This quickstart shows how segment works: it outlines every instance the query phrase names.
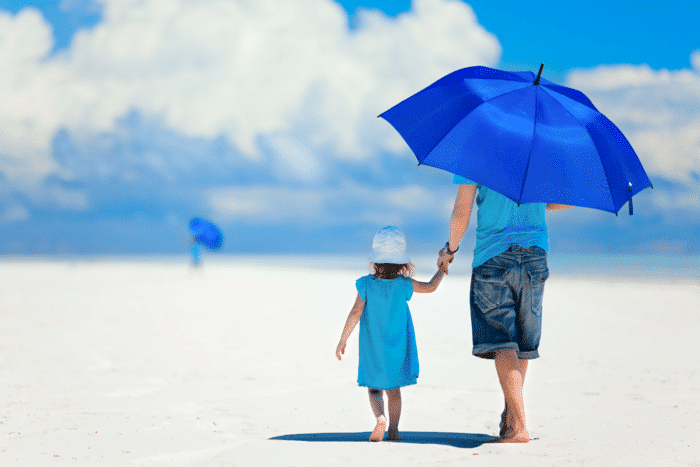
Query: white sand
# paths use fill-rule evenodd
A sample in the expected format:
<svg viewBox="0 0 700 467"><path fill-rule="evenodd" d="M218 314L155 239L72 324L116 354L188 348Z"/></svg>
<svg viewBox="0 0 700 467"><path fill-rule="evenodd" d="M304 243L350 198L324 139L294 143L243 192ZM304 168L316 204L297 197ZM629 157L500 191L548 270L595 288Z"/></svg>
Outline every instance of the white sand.
<svg viewBox="0 0 700 467"><path fill-rule="evenodd" d="M351 338L344 362L335 360L334 349L355 295L354 280L365 273L363 264L349 271L295 270L235 262L210 262L196 272L179 262L0 262L0 466L357 466L502 465L533 466L696 466L700 464L700 287L697 280L586 280L552 277L546 287L541 358L530 365L525 394L531 443L524 445L481 445L481 440L496 433L502 403L493 363L472 357L468 311L468 277L449 275L434 295L415 295L410 304L417 335L421 369L418 385L403 390L402 443L363 442L374 425L365 390L357 387L357 330Z"/></svg>

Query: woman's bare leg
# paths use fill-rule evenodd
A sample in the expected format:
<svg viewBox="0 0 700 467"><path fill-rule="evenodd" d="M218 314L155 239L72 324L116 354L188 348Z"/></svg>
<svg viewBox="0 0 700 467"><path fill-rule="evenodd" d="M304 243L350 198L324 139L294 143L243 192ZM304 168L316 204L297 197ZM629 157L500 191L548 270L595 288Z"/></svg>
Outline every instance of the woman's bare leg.
<svg viewBox="0 0 700 467"><path fill-rule="evenodd" d="M499 425L500 430L498 436L503 437L508 428L508 419L509 415L507 402L505 402L505 406L503 411L501 415L501 421ZM524 382L529 360L525 359L518 359L520 366L524 388Z"/></svg>
<svg viewBox="0 0 700 467"><path fill-rule="evenodd" d="M381 390L369 389L368 391L371 408L377 421L377 423L370 437L370 441L378 442L383 440L387 422L384 413L384 405L383 394Z"/></svg>
<svg viewBox="0 0 700 467"><path fill-rule="evenodd" d="M401 414L402 401L401 396L400 388L386 391L388 400L389 419L388 438L389 440L398 441L400 440L398 426Z"/></svg>
<svg viewBox="0 0 700 467"><path fill-rule="evenodd" d="M524 401L522 392L523 382L523 377L519 361L516 351L508 349L496 352L495 359L496 368L506 403L507 409L507 429L497 442L520 443L525 443L529 442L529 434L527 430L525 419Z"/></svg>

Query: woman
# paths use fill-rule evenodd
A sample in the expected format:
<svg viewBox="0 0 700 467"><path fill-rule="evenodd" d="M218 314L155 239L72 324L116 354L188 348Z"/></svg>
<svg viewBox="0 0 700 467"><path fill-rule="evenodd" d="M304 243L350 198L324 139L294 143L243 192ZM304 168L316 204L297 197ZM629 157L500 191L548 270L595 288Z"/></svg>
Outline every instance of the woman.
<svg viewBox="0 0 700 467"><path fill-rule="evenodd" d="M449 240L439 254L438 266L447 272L468 226L475 198L477 206L477 227L470 293L470 301L473 344L473 354L481 358L493 359L506 403L501 418L499 438L494 442L515 443L528 443L530 438L526 425L522 390L529 359L539 358L538 349L541 331L542 299L544 284L549 274L547 266L548 234L544 211L567 209L572 206L558 204L532 203L518 204L495 191L460 176L455 176L454 181L459 187L450 223Z"/></svg>

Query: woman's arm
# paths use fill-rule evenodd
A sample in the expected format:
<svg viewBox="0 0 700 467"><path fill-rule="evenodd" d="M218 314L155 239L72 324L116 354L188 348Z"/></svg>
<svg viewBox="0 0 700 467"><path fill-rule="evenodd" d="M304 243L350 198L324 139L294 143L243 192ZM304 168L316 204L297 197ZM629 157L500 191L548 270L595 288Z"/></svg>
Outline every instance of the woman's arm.
<svg viewBox="0 0 700 467"><path fill-rule="evenodd" d="M547 203L546 207L546 211L552 211L570 209L573 207L571 205L567 205L554 203Z"/></svg>
<svg viewBox="0 0 700 467"><path fill-rule="evenodd" d="M435 291L438 287L441 281L444 276L443 270L438 270L431 280L427 283L414 280L412 280L413 291L417 293L430 293Z"/></svg>
<svg viewBox="0 0 700 467"><path fill-rule="evenodd" d="M454 207L450 221L449 248L453 252L457 250L468 227L475 197L476 195L477 185L459 185ZM438 262L438 267L444 270L445 274L448 274L448 265L454 260L454 254L451 255L444 249L440 251Z"/></svg>
<svg viewBox="0 0 700 467"><path fill-rule="evenodd" d="M365 304L358 293L354 304L348 316L338 345L336 351L336 357L341 361L341 355L344 354L347 341L352 332L359 321L364 310Z"/></svg>

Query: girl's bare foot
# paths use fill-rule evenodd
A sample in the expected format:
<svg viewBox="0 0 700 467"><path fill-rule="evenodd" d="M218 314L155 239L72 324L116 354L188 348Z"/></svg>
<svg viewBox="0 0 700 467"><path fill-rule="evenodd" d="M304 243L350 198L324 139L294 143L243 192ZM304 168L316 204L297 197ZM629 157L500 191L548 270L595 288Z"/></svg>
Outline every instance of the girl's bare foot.
<svg viewBox="0 0 700 467"><path fill-rule="evenodd" d="M401 439L398 429L390 427L388 430L388 434L387 436L388 440L393 441L400 441Z"/></svg>
<svg viewBox="0 0 700 467"><path fill-rule="evenodd" d="M379 442L383 440L386 429L387 421L384 415L379 416L381 417L377 417L377 423L370 437L370 441L375 442Z"/></svg>

